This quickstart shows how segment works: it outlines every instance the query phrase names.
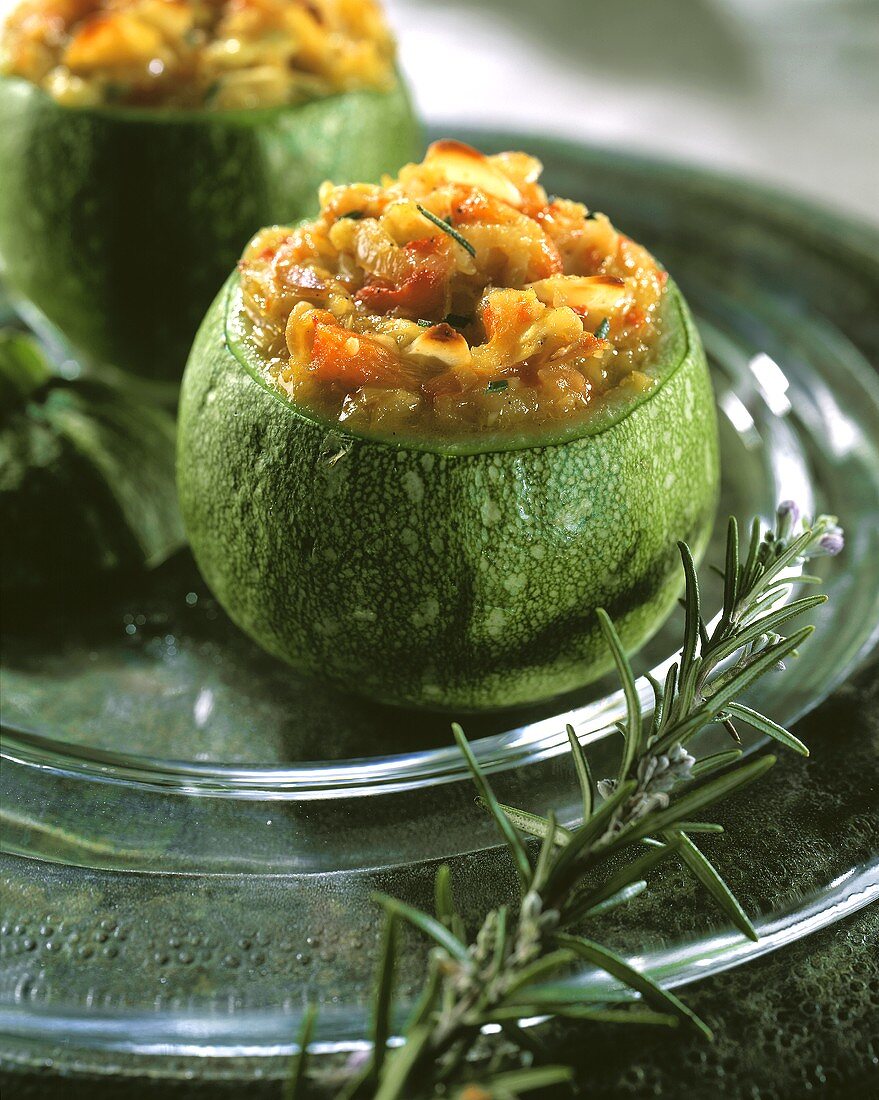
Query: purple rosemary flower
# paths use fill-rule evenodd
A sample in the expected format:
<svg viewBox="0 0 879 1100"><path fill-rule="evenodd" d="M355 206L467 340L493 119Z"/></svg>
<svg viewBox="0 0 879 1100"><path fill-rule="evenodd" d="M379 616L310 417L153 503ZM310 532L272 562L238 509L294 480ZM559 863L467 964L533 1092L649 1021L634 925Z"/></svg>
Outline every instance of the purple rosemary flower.
<svg viewBox="0 0 879 1100"><path fill-rule="evenodd" d="M800 509L794 500L786 500L779 503L776 513L777 539L786 540L795 532L800 519Z"/></svg>
<svg viewBox="0 0 879 1100"><path fill-rule="evenodd" d="M844 537L842 528L834 525L828 529L819 541L815 553L833 556L841 552L844 547Z"/></svg>

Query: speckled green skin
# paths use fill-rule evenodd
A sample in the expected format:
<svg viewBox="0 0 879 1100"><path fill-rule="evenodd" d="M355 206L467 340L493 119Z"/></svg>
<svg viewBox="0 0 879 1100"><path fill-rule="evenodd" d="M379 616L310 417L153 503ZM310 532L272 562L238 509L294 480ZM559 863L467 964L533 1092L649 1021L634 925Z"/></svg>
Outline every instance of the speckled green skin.
<svg viewBox="0 0 879 1100"><path fill-rule="evenodd" d="M681 572L675 541L685 538L698 554L705 545L714 514L718 481L718 452L713 397L703 350L684 302L673 288L667 323L678 327L675 361L663 364L659 385L607 429L557 445L469 454L449 454L357 438L307 420L282 394L264 384L234 356L224 340L225 294L219 295L200 329L184 376L178 434L178 485L184 522L200 570L231 618L271 653L357 692L391 703L471 711L543 699L588 683L611 664L594 615L599 605L609 610L629 650L637 647L658 627L679 594Z"/></svg>
<svg viewBox="0 0 879 1100"><path fill-rule="evenodd" d="M0 78L0 268L10 287L29 300L87 356L156 379L178 381L199 322L251 235L263 225L292 222L315 210L317 189L322 180L377 179L383 172L396 170L420 151L420 134L403 84L390 93L354 92L281 109L223 113L63 108L39 88L19 79Z"/></svg>

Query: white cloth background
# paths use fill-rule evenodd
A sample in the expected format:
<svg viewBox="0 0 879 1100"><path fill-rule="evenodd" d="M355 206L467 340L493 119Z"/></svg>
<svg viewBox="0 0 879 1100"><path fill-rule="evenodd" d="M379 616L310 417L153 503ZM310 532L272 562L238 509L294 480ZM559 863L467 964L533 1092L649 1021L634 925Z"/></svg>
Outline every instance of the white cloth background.
<svg viewBox="0 0 879 1100"><path fill-rule="evenodd" d="M755 178L879 223L879 2L875 0L385 0L401 44L402 62L424 116L432 123L468 123L561 134L703 164Z"/></svg>

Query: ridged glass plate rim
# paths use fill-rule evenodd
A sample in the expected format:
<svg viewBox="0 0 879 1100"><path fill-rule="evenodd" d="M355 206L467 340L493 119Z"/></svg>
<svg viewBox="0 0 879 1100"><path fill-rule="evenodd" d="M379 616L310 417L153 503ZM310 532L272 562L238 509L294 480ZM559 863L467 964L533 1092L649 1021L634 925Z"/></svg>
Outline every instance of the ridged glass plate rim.
<svg viewBox="0 0 879 1100"><path fill-rule="evenodd" d="M295 1014L269 1009L250 1008L232 1014L176 1011L165 1014L90 1012L86 1014L55 1013L18 1005L0 1005L0 1036L13 1040L53 1042L61 1038L69 1048L101 1054L133 1056L150 1060L150 1077L179 1077L179 1067L164 1068L153 1060L165 1057L223 1060L253 1057L287 1059L298 1050L295 1038L298 1026ZM833 882L828 890L811 895L806 902L754 919L759 939L753 942L735 931L723 931L639 956L629 956L629 961L667 988L678 989L758 958L832 924L879 900L879 855L874 861L853 868ZM363 1014L344 1008L324 1007L319 1015L316 1035L309 1047L310 1054L324 1056L369 1050L372 1044L363 1037ZM599 1003L632 996L631 990L596 968L583 968L571 977L552 984L551 989L580 989L584 1000ZM407 1005L400 1005L400 1019L406 1018ZM540 1017L524 1022L535 1026L544 1018ZM284 1063L279 1064L278 1073L285 1073Z"/></svg>

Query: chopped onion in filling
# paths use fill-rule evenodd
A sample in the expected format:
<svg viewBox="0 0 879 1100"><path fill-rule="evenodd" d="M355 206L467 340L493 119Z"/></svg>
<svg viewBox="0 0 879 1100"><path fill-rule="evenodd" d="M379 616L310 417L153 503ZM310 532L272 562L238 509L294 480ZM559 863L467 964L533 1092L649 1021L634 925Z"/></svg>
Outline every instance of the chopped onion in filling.
<svg viewBox="0 0 879 1100"><path fill-rule="evenodd" d="M377 0L23 0L9 16L4 27L0 63L3 71L42 86L58 101L67 106L124 105L233 110L277 106L357 88L389 89L394 83L395 45Z"/></svg>
<svg viewBox="0 0 879 1100"><path fill-rule="evenodd" d="M359 430L459 436L482 431L517 431L587 415L596 402L616 388L642 390L652 384L644 369L659 337L666 273L645 249L618 232L603 214L591 215L581 203L549 197L538 182L542 165L522 152L486 156L456 141L441 141L431 147L422 163L408 165L380 185L322 186L318 219L298 227L261 230L249 245L239 266L244 306L251 335L267 359L269 375L298 405Z"/></svg>

